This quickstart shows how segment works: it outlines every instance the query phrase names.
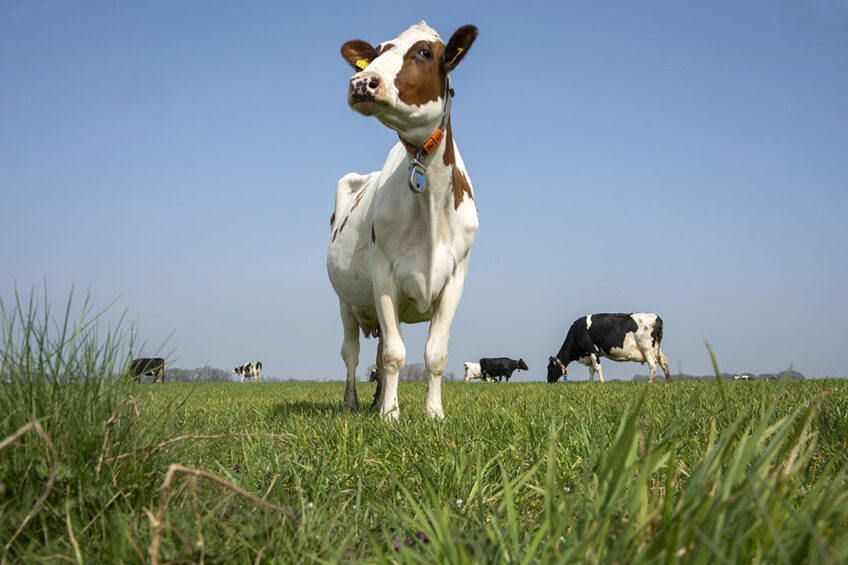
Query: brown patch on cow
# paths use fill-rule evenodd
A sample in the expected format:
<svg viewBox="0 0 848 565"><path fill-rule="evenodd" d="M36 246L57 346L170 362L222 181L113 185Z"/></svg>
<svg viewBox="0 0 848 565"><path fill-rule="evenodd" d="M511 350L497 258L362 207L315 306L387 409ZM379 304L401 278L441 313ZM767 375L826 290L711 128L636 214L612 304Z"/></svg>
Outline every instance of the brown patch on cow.
<svg viewBox="0 0 848 565"><path fill-rule="evenodd" d="M331 240L331 243L334 242L338 233L338 230L334 230Z"/></svg>
<svg viewBox="0 0 848 565"><path fill-rule="evenodd" d="M371 233L371 240L372 244L376 242L375 229L374 225L372 222Z"/></svg>
<svg viewBox="0 0 848 565"><path fill-rule="evenodd" d="M447 127L443 160L444 165L452 167L452 182L455 210L459 207L466 195L473 200L473 196L470 185L465 176L456 164L451 122L449 117Z"/></svg>
<svg viewBox="0 0 848 565"><path fill-rule="evenodd" d="M335 210L331 215L330 222L331 226L331 228L334 223L335 219Z"/></svg>
<svg viewBox="0 0 848 565"><path fill-rule="evenodd" d="M341 233L346 224L348 220L348 217L345 217L343 221L338 230L339 233Z"/></svg>
<svg viewBox="0 0 848 565"><path fill-rule="evenodd" d="M351 212L358 206L362 199L368 186L367 184L366 186L361 189L360 190L351 209Z"/></svg>
<svg viewBox="0 0 848 565"><path fill-rule="evenodd" d="M372 47L369 43L361 40L352 40L343 44L340 50L343 58L357 71L363 70L357 66L357 62L364 59L370 63L377 57L377 50Z"/></svg>
<svg viewBox="0 0 848 565"><path fill-rule="evenodd" d="M436 42L421 40L412 45L405 54L403 64L395 79L395 85L398 90L400 100L409 105L422 105L429 102L438 100L444 94L446 79L446 72L440 61L445 48L444 44L440 40ZM421 49L428 49L432 55L428 58L420 54Z"/></svg>
<svg viewBox="0 0 848 565"><path fill-rule="evenodd" d="M384 53L385 52L393 48L395 44L391 43L387 43L377 48L377 55L378 57Z"/></svg>

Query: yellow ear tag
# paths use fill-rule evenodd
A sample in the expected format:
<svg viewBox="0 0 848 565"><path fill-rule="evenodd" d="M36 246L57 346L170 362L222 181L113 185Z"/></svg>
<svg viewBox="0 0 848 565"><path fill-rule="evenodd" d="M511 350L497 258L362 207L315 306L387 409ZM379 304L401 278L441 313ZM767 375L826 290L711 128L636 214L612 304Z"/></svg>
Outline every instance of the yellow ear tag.
<svg viewBox="0 0 848 565"><path fill-rule="evenodd" d="M363 70L367 68L370 62L366 59L361 59L356 61L355 66Z"/></svg>
<svg viewBox="0 0 848 565"><path fill-rule="evenodd" d="M457 58L461 53L463 50L463 48L462 47L458 47L457 50L457 52L453 59L451 60L450 64L453 65L453 64Z"/></svg>

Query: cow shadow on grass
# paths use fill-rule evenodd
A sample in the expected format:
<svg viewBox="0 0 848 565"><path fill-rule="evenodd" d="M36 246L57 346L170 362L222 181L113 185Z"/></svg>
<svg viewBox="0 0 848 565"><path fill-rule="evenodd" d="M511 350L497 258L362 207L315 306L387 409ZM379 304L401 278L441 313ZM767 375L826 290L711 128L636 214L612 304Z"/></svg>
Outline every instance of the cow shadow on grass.
<svg viewBox="0 0 848 565"><path fill-rule="evenodd" d="M342 409L342 401L322 401L300 400L278 402L270 408L270 417L277 419L289 419L295 417L336 417L347 414L355 414L372 412L370 402L360 402L359 408L351 412Z"/></svg>

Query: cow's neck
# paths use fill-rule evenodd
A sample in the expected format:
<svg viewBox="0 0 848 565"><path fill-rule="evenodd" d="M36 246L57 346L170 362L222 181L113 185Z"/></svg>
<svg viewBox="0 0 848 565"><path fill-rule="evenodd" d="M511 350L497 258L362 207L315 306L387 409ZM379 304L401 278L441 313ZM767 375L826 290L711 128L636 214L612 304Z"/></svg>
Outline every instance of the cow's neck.
<svg viewBox="0 0 848 565"><path fill-rule="evenodd" d="M427 243L428 273L425 294L431 297L439 292L433 279L436 273L437 250L440 242L444 243L453 239L451 216L455 213L453 186L453 168L455 164L453 140L451 125L448 119L444 133L444 139L432 153L424 156L422 160L427 172L427 189L420 193L408 192L419 211L417 215L421 222L425 224L428 237ZM415 154L407 148L407 166L415 158Z"/></svg>
<svg viewBox="0 0 848 565"><path fill-rule="evenodd" d="M443 139L432 153L423 155L417 152L417 148L401 137L401 141L407 151L406 167L408 167L417 159L423 164L426 170L427 184L426 189L418 194L411 190L411 195L418 201L434 211L447 212L454 209L451 202L453 168L455 164L452 129L449 119L443 130Z"/></svg>

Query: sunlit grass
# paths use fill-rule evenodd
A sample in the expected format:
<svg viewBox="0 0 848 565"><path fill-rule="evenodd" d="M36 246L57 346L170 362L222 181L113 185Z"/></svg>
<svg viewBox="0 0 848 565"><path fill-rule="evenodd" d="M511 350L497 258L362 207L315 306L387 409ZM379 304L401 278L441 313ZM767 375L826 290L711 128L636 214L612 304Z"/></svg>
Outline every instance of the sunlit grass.
<svg viewBox="0 0 848 565"><path fill-rule="evenodd" d="M493 384L444 383L445 421L433 422L424 415L424 383L402 383L399 390L402 415L398 422L385 422L370 411L342 413L343 383L287 383L133 384L119 378L132 350L132 332L114 329L99 333L96 312L59 323L33 305L17 300L3 305L3 352L0 391L0 441L21 434L0 449L0 540L11 540L2 556L7 563L51 557L73 562L166 561L178 560L234 563L339 561L636 563L643 562L844 562L848 557L848 496L846 486L848 396L840 380L790 381L570 384L525 383ZM358 384L361 399L372 396L374 384Z"/></svg>

